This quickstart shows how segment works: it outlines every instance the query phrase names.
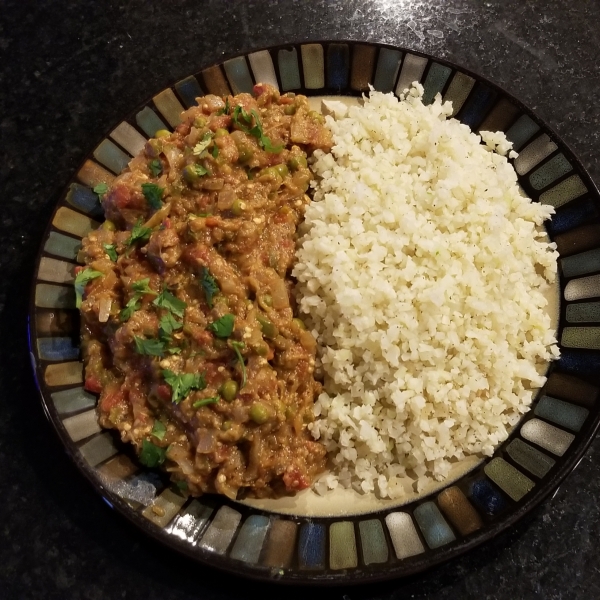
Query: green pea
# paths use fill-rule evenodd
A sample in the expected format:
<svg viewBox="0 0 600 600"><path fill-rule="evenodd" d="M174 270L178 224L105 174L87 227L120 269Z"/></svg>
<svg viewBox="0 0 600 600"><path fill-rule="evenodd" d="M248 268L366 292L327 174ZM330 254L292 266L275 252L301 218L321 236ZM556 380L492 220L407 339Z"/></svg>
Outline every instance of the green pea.
<svg viewBox="0 0 600 600"><path fill-rule="evenodd" d="M297 109L296 110L296 106L293 104L289 104L284 107L284 114L290 116L295 114Z"/></svg>
<svg viewBox="0 0 600 600"><path fill-rule="evenodd" d="M264 341L256 344L253 348L256 354L262 357L266 357L268 355L269 351L269 346Z"/></svg>
<svg viewBox="0 0 600 600"><path fill-rule="evenodd" d="M296 324L300 329L305 330L306 330L306 327L304 323L301 319L297 318L293 318L292 322Z"/></svg>
<svg viewBox="0 0 600 600"><path fill-rule="evenodd" d="M325 123L325 119L324 119L323 115L316 111L309 111L308 115L310 118L318 123L323 124Z"/></svg>
<svg viewBox="0 0 600 600"><path fill-rule="evenodd" d="M187 165L183 170L183 177L187 183L193 183L197 181L200 177L194 165Z"/></svg>
<svg viewBox="0 0 600 600"><path fill-rule="evenodd" d="M235 380L229 379L223 383L220 389L220 393L225 401L230 402L234 400L237 394L238 390L238 385Z"/></svg>
<svg viewBox="0 0 600 600"><path fill-rule="evenodd" d="M215 139L216 138L224 137L228 135L229 135L229 131L227 129L223 128L217 128L214 134Z"/></svg>
<svg viewBox="0 0 600 600"><path fill-rule="evenodd" d="M285 178L289 173L288 167L284 164L282 163L276 165L272 167L282 178Z"/></svg>
<svg viewBox="0 0 600 600"><path fill-rule="evenodd" d="M240 216L243 212L244 208L244 204L240 199L236 198L232 204L231 209L232 213L236 216Z"/></svg>
<svg viewBox="0 0 600 600"><path fill-rule="evenodd" d="M114 231L116 230L116 226L115 225L112 221L108 220L106 220L102 225L103 230Z"/></svg>
<svg viewBox="0 0 600 600"><path fill-rule="evenodd" d="M167 137L171 135L171 132L165 129L160 129L155 132L155 138L162 138Z"/></svg>
<svg viewBox="0 0 600 600"><path fill-rule="evenodd" d="M245 163L249 161L253 158L254 154L252 148L246 147L240 147L238 150L238 162L243 163Z"/></svg>
<svg viewBox="0 0 600 600"><path fill-rule="evenodd" d="M272 339L276 337L279 332L276 326L268 319L259 314L257 315L257 319L261 326L261 330L265 337Z"/></svg>
<svg viewBox="0 0 600 600"><path fill-rule="evenodd" d="M269 417L269 412L266 406L259 402L255 402L250 408L249 413L250 419L256 423L260 425L268 421Z"/></svg>
<svg viewBox="0 0 600 600"><path fill-rule="evenodd" d="M227 420L222 423L221 428L222 431L228 431L232 428L233 424L232 421Z"/></svg>
<svg viewBox="0 0 600 600"><path fill-rule="evenodd" d="M307 161L305 157L301 155L295 156L289 159L287 164L289 168L293 171L295 171L302 167L305 168L307 167Z"/></svg>
<svg viewBox="0 0 600 600"><path fill-rule="evenodd" d="M207 122L206 118L199 116L194 119L194 126L199 129L204 128Z"/></svg>

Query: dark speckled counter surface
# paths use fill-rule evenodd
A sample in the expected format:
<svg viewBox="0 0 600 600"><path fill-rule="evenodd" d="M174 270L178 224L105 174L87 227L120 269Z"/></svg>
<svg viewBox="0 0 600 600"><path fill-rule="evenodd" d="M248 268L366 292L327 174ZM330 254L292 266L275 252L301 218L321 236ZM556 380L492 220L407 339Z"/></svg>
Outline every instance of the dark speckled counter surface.
<svg viewBox="0 0 600 600"><path fill-rule="evenodd" d="M596 157L600 134L600 79L598 29L600 3L593 0L345 0L185 0L112 2L4 0L0 9L0 353L0 598L15 599L216 599L313 596L340 599L542 599L600 598L600 565L597 547L600 536L600 440L596 440L571 477L525 521L476 551L418 577L365 587L328 589L277 588L222 575L192 563L149 540L108 507L72 465L43 414L28 363L26 310L33 264L43 230L59 194L84 157L111 127L142 101L177 80L232 53L304 39L360 39L396 44L445 58L491 78L536 111L572 147L598 184L600 171Z"/></svg>

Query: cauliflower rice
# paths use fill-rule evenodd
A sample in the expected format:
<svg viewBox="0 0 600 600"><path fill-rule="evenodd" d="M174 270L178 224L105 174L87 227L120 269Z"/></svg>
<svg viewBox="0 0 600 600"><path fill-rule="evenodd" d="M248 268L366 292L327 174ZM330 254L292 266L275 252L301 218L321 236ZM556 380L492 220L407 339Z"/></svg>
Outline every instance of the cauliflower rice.
<svg viewBox="0 0 600 600"><path fill-rule="evenodd" d="M439 95L431 106L422 105L422 87L416 84L401 98L372 91L362 107L351 106L346 117L336 120L327 116L335 144L331 155L317 151L313 169L319 178L313 203L307 209L295 267L299 308L319 342L324 388L315 405L316 421L310 426L313 436L327 446L331 469L315 483L318 494L339 485L396 499L447 477L452 464L468 455L491 455L530 406L535 390L544 384L543 366L559 356L546 298L556 277L557 252L538 227L554 212L552 207L533 203L520 192L515 172L505 156L512 146L502 133L481 133L481 137L451 117L451 103L442 103Z"/></svg>

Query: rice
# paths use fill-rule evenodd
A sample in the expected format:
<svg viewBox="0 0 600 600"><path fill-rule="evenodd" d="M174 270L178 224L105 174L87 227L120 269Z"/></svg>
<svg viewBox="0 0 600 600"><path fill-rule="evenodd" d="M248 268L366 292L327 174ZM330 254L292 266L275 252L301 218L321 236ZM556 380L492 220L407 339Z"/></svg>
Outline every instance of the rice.
<svg viewBox="0 0 600 600"><path fill-rule="evenodd" d="M345 118L326 117L335 139L332 154L316 151L313 169L319 179L312 204L307 208L293 275L298 279L297 294L300 311L319 342L319 364L324 377L324 390L317 399L311 434L327 446L331 468L313 487L320 494L339 485L396 499L448 477L452 464L470 455L491 455L530 406L535 390L545 383L542 366L559 355L546 300L556 276L557 252L539 226L554 212L552 207L532 202L521 193L514 170L506 158L512 147L502 133L476 133L450 116L451 103L442 103L439 95L431 106L422 105L422 87L416 84L401 98L372 91L362 107L351 106Z"/></svg>

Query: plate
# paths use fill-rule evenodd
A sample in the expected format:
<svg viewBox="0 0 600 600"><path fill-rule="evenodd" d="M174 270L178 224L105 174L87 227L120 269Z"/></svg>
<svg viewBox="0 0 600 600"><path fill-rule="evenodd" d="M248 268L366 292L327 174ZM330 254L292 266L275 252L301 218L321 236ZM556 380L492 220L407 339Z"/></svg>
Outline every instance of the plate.
<svg viewBox="0 0 600 600"><path fill-rule="evenodd" d="M43 238L32 285L29 328L31 359L44 410L76 465L108 503L150 536L203 564L248 577L285 583L346 584L380 580L408 575L440 563L483 543L515 523L552 492L577 464L600 425L600 409L597 402L600 389L600 197L586 170L558 136L515 98L481 76L439 59L406 49L371 43L322 41L270 48L231 58L192 75L163 90L111 130L79 168L58 202ZM550 366L547 384L539 391L530 410L495 454L433 492L401 506L349 507L317 517L299 513L298 509L278 510L238 503L219 497L186 498L159 473L143 468L111 432L99 430L95 414L96 397L83 389L82 364L79 357L79 320L72 283L80 239L102 221L102 212L92 188L100 182L109 183L157 130L178 126L180 112L195 103L195 98L209 92L220 95L250 91L256 81L271 83L283 92L292 91L311 96L360 96L372 86L379 91L399 93L416 79L424 85L426 103L439 93L454 104L454 116L474 130L503 130L520 155L513 161L521 187L531 199L554 205L557 214L545 225L559 252L560 303L557 334L562 357Z"/></svg>

